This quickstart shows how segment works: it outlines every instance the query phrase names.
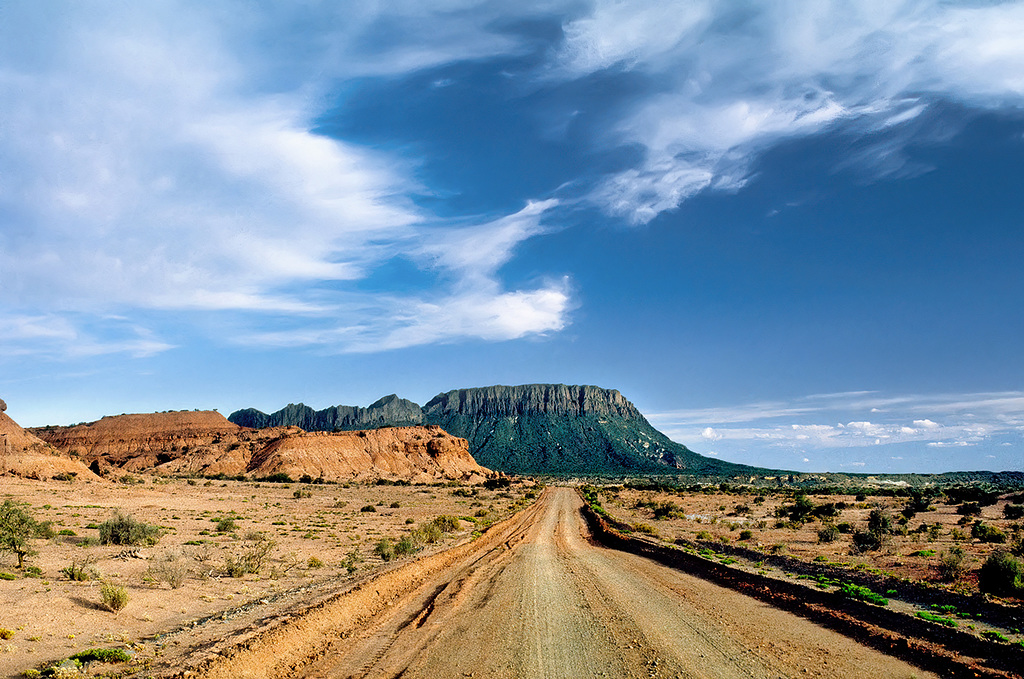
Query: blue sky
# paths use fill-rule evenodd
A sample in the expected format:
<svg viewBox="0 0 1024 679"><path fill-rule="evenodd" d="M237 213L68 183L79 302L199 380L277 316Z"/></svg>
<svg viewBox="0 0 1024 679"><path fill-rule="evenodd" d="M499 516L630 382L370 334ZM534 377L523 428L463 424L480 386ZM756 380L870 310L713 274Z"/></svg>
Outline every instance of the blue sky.
<svg viewBox="0 0 1024 679"><path fill-rule="evenodd" d="M9 3L0 6L0 392L22 425L65 424L117 413L199 408L274 410L289 402L365 405L392 391L421 403L449 388L556 381L618 388L667 434L708 456L786 469L881 472L1024 469L1024 40L1024 2L826 2L449 2Z"/></svg>

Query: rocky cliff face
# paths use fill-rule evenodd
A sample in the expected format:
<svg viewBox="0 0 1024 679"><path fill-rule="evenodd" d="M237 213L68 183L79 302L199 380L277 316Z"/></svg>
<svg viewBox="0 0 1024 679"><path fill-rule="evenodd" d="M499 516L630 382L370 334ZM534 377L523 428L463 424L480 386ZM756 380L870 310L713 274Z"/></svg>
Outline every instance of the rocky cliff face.
<svg viewBox="0 0 1024 679"><path fill-rule="evenodd" d="M491 474L470 457L466 440L451 436L437 427L404 427L332 434L322 433L310 434L295 426L251 429L235 425L216 412L184 412L120 415L73 427L46 427L35 430L51 444L85 461L96 473L117 476L126 472L152 472L177 475L219 475L261 478L281 472L297 480L305 476L326 481L340 481L383 478L411 480L478 479Z"/></svg>
<svg viewBox="0 0 1024 679"><path fill-rule="evenodd" d="M537 414L576 416L615 417L630 419L643 418L638 410L618 391L592 386L570 386L558 384L535 384L515 386L496 386L454 390L435 397L422 408L428 417L458 415L476 417L508 417Z"/></svg>
<svg viewBox="0 0 1024 679"><path fill-rule="evenodd" d="M341 431L367 429L383 426L410 426L424 423L423 412L417 404L392 394L384 397L367 407L338 405L317 411L303 404L290 404L284 408L269 415L253 408L236 411L229 416L229 421L244 427L259 428L277 426L296 426L308 431Z"/></svg>

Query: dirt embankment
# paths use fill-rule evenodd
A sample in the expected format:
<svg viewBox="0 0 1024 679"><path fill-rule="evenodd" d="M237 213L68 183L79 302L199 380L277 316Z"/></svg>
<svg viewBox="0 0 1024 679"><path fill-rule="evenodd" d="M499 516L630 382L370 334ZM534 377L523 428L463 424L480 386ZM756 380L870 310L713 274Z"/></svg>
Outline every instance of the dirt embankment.
<svg viewBox="0 0 1024 679"><path fill-rule="evenodd" d="M883 652L891 654L950 677L1020 677L1019 669L1024 665L1024 655L1019 648L935 624L903 613L845 597L835 592L819 591L802 583L786 581L756 573L744 572L694 554L622 532L588 506L584 506L583 513L593 534L602 544L683 570L783 609L805 616Z"/></svg>
<svg viewBox="0 0 1024 679"><path fill-rule="evenodd" d="M359 432L307 433L296 427L280 427L255 430L237 426L212 410L109 416L95 422L67 427L42 427L32 432L73 458L80 459L93 470L102 475L151 471L159 474L264 477L281 474L297 479L306 476L328 482L382 478L424 481L443 479L482 479L491 472L477 464L468 451L468 443L434 426L384 428Z"/></svg>

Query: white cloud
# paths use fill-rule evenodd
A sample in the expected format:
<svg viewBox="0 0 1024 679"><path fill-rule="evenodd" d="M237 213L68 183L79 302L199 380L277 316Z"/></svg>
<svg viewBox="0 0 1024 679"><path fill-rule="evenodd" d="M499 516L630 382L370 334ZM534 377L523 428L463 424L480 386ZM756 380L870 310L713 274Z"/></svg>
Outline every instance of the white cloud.
<svg viewBox="0 0 1024 679"><path fill-rule="evenodd" d="M817 134L840 122L862 121L861 135L906 125L922 116L931 97L947 98L981 107L1019 103L1024 95L1024 44L1018 37L1024 30L1024 6L1018 3L989 3L960 6L953 3L885 2L848 3L799 1L770 3L695 3L683 9L648 3L613 0L595 3L591 12L567 21L558 74L565 79L579 78L611 68L639 73L659 83L653 95L635 98L635 106L619 122L615 143L637 144L647 153L640 165L613 175L591 197L608 211L642 224L708 187L737 188L747 181L753 159L779 139ZM900 150L907 140L897 140L860 158L881 173L899 173L907 162Z"/></svg>
<svg viewBox="0 0 1024 679"><path fill-rule="evenodd" d="M707 440L707 431L714 432L715 440L739 444L746 441L768 442L772 445L797 448L850 448L891 444L917 443L937 447L963 447L993 441L993 437L1024 434L1024 393L1016 392L888 396L874 392L859 391L833 394L818 394L783 402L761 402L730 407L684 410L647 414L648 419L672 438L693 446ZM885 404L887 421L852 419L845 423L823 424L821 419L841 414L880 414L876 404ZM946 420L943 425L928 417L912 419L912 427L905 422L918 413L928 413Z"/></svg>
<svg viewBox="0 0 1024 679"><path fill-rule="evenodd" d="M520 42L490 29L501 10L473 8L475 3L356 3L336 7L266 8L239 16L215 6L184 11L174 3L149 8L61 7L62 21L51 21L48 8L11 7L0 35L0 123L9 133L0 138L0 206L20 221L0 230L0 322L22 327L4 340L8 354L41 352L30 332L51 333L45 355L79 356L85 346L143 355L169 347L140 326L132 332L151 337L127 339L94 319L129 309L247 313L248 341L332 344L334 349L370 351L459 338L508 339L561 330L573 305L566 281L520 290L504 290L496 274L523 239L545 232L539 217L555 203L538 200L514 215L467 227L447 224L414 205L411 196L424 190L415 178L415 161L315 134L314 119L323 112L322 94L339 79L401 73L449 62L517 52ZM397 256L449 272L449 278L423 294L371 294L344 287ZM301 47L292 40L294 22L306 22ZM365 39L386 28L388 41Z"/></svg>

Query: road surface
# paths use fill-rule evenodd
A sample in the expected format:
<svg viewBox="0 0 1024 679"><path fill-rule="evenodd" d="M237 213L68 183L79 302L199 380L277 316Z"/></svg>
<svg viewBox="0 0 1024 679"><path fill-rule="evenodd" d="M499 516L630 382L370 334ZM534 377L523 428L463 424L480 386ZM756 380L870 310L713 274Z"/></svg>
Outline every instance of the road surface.
<svg viewBox="0 0 1024 679"><path fill-rule="evenodd" d="M341 640L326 646L318 659L292 671L297 675L312 678L521 677L759 677L931 677L935 676L806 620L740 594L637 556L593 545L579 511L582 502L571 488L549 488L534 505L500 528L501 543L480 539L482 547L433 575Z"/></svg>

